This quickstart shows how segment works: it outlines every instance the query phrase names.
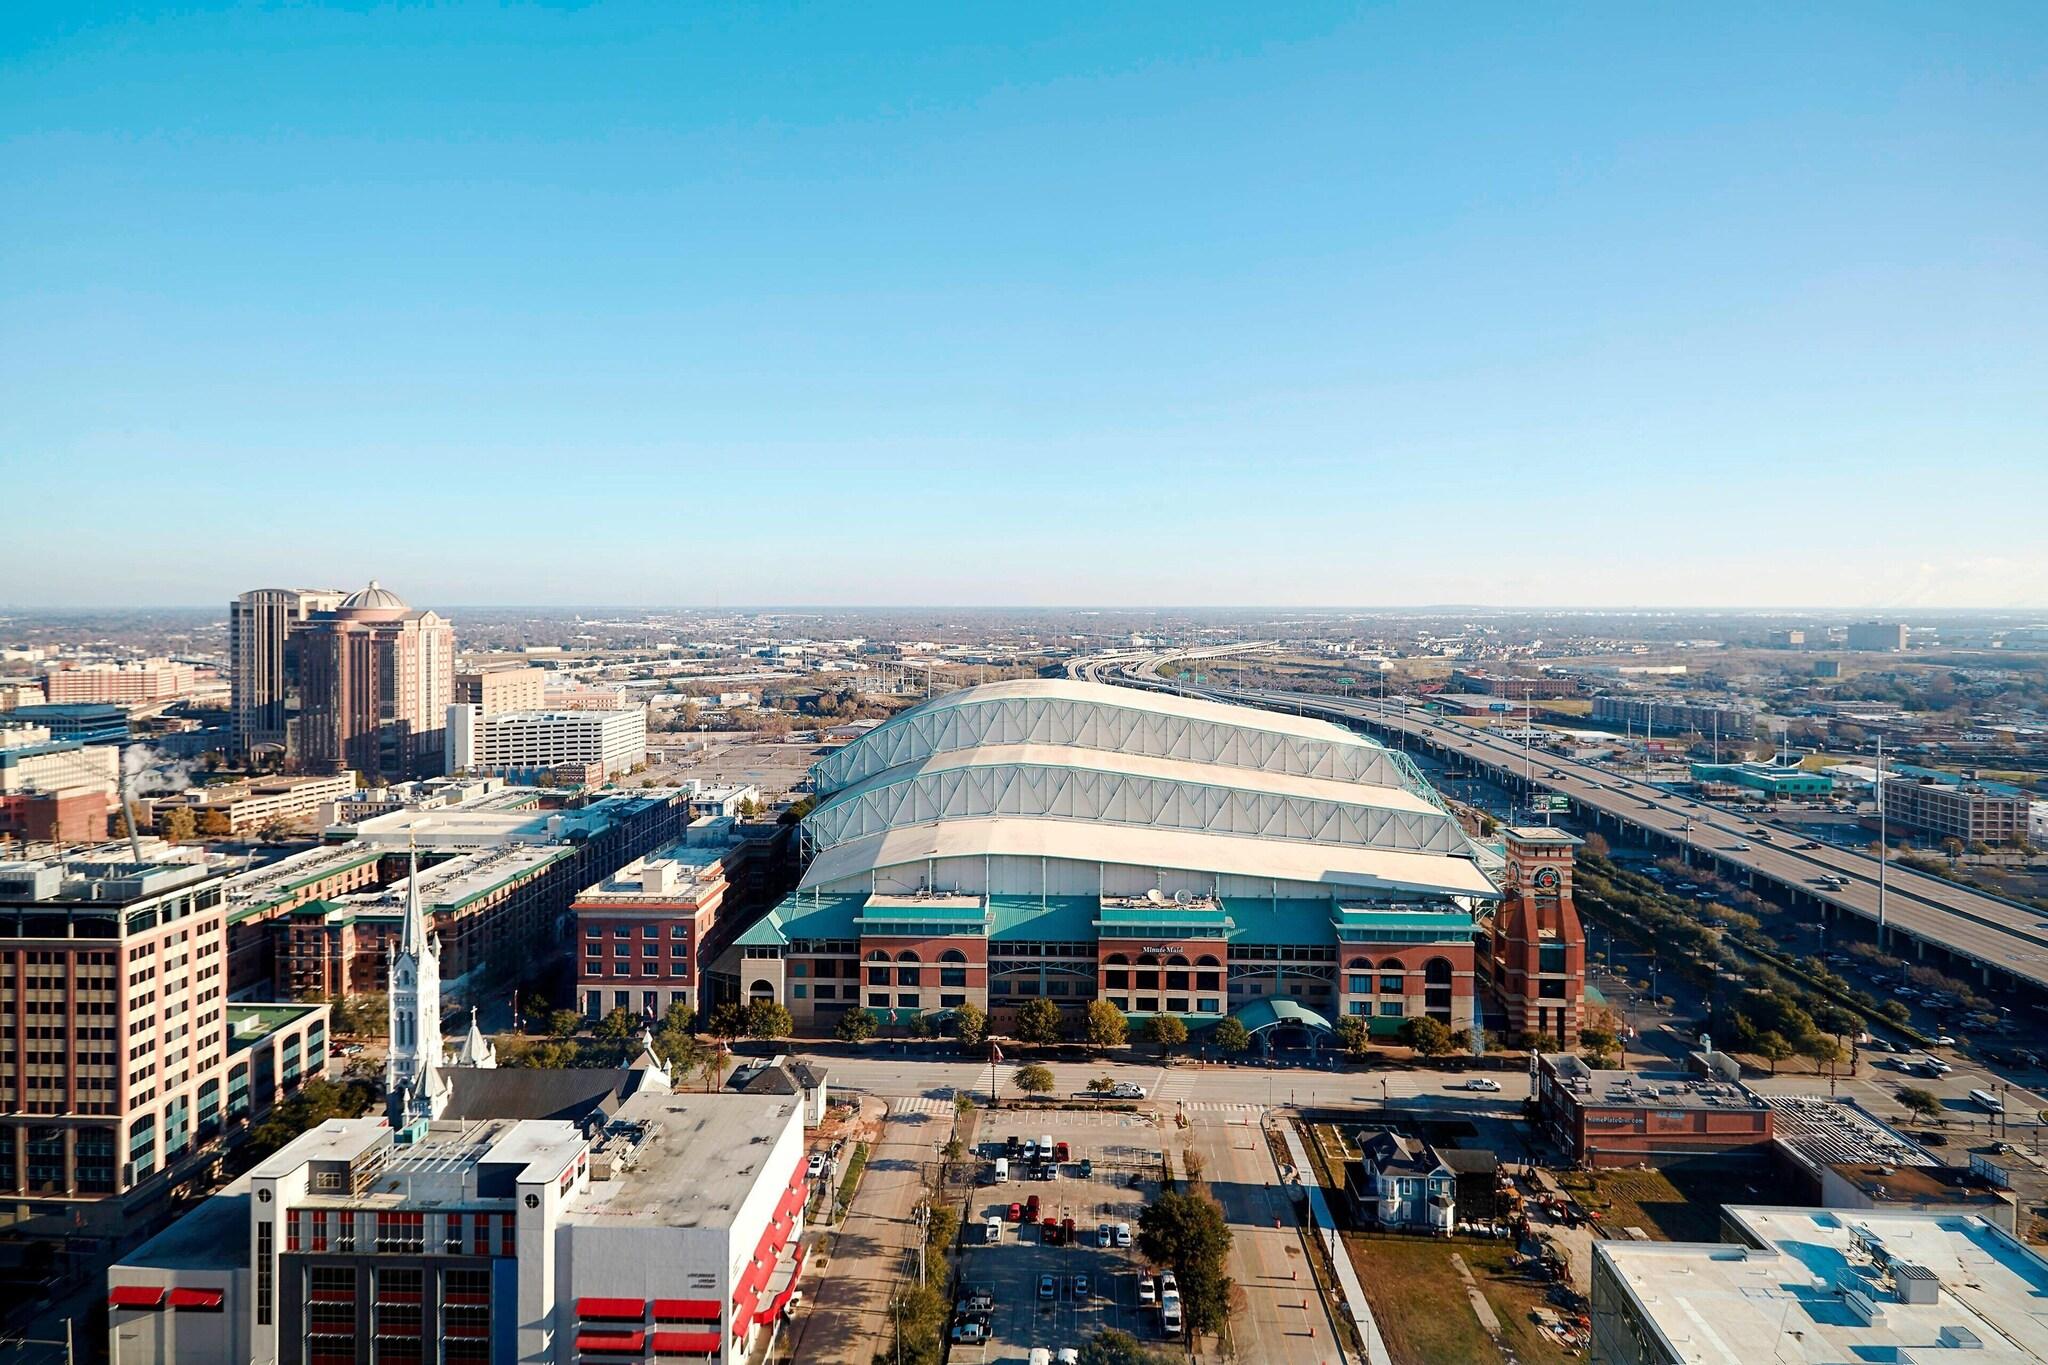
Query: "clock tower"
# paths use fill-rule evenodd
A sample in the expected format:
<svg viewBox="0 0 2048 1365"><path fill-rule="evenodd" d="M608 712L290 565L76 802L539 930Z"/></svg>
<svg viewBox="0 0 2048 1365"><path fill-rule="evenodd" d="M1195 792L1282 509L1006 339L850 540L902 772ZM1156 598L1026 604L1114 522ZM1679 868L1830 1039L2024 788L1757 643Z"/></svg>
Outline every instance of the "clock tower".
<svg viewBox="0 0 2048 1365"><path fill-rule="evenodd" d="M1504 830L1506 862L1502 904L1495 914L1488 941L1490 981L1511 1033L1535 1034L1543 1047L1567 1048L1575 1045L1583 1019L1585 980L1585 940L1572 897L1572 872L1578 838L1552 827L1517 827Z"/></svg>

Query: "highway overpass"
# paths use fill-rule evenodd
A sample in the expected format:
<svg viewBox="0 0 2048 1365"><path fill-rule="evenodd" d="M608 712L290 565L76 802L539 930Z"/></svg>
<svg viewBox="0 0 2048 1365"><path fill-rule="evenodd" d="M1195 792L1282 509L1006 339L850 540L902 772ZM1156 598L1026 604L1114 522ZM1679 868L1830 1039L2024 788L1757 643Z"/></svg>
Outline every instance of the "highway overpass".
<svg viewBox="0 0 2048 1365"><path fill-rule="evenodd" d="M1192 687L1158 677L1162 664L1181 655L1153 654L1079 663L1074 673L1103 681L1168 688L1352 723L1391 743L1469 766L1513 792L1566 797L1578 823L1658 846L1761 888L1768 883L1787 903L1830 917L1846 915L1879 924L1878 860L1868 854L1825 845L1803 850L1795 845L1811 841L1799 828L1748 817L1707 802L1692 801L1602 768L1557 757L1457 721L1390 701L1301 693ZM2021 983L2048 990L2048 913L1918 872L1893 861L1886 867L1882 941L1888 951L1952 971L1967 965L1987 987ZM1818 883L1827 874L1843 878L1847 884L1830 889Z"/></svg>

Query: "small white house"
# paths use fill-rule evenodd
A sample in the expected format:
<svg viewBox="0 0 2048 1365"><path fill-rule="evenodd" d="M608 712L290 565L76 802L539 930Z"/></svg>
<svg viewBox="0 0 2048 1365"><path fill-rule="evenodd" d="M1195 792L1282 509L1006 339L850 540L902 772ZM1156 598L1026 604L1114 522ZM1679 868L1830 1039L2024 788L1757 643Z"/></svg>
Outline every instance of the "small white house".
<svg viewBox="0 0 2048 1365"><path fill-rule="evenodd" d="M1364 1130L1359 1137L1364 1161L1355 1168L1357 1187L1351 1192L1362 1208L1372 1213L1381 1226L1448 1235L1456 1224L1456 1175L1428 1143L1387 1130Z"/></svg>

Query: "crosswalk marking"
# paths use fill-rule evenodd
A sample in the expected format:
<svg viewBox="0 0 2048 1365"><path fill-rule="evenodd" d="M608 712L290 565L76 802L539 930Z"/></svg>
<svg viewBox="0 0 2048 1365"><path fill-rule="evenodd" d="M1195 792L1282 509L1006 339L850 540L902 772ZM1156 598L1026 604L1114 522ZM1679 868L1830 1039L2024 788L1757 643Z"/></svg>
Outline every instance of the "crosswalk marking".
<svg viewBox="0 0 2048 1365"><path fill-rule="evenodd" d="M955 1101L949 1097L920 1096L888 1099L891 1115L916 1114L931 1117L942 1117L952 1115Z"/></svg>

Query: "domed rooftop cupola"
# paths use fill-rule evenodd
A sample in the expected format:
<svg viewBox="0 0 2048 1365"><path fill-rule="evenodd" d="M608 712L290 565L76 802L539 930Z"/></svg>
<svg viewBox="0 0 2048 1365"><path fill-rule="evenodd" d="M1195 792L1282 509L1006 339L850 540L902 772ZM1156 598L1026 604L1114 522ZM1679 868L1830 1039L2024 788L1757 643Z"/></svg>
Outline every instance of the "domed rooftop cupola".
<svg viewBox="0 0 2048 1365"><path fill-rule="evenodd" d="M409 609L403 599L383 587L373 578L366 587L351 594L340 603L339 612L360 615L404 614Z"/></svg>

